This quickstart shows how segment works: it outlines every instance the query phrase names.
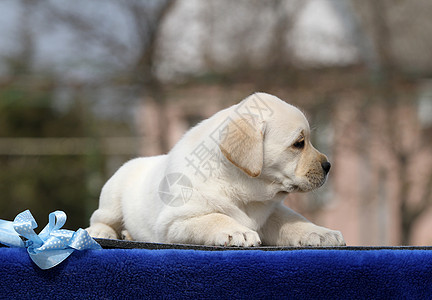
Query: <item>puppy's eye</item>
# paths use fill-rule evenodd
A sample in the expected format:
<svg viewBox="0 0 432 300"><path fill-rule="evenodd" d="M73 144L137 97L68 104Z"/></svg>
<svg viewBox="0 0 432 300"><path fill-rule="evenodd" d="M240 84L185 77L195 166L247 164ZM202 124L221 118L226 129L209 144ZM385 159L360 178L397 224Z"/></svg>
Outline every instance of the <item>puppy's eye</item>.
<svg viewBox="0 0 432 300"><path fill-rule="evenodd" d="M304 139L300 139L302 140L299 140L293 144L293 147L299 149L303 149L305 145L305 143Z"/></svg>

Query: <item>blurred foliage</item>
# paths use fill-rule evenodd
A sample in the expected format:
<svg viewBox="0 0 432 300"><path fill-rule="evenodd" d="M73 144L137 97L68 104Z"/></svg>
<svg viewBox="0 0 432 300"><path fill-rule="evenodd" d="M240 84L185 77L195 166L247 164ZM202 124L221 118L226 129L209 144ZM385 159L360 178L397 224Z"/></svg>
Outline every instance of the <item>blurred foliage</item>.
<svg viewBox="0 0 432 300"><path fill-rule="evenodd" d="M105 163L104 158L96 148L93 152L83 156L72 155L44 156L28 155L24 156L2 155L0 159L1 170L0 175L0 192L1 196L0 209L2 218L11 220L20 212L29 208L41 227L46 225L49 212L57 210L62 210L66 212L69 218L66 227L72 229L87 226L90 214L96 207L101 180L93 180L102 176ZM85 137L92 133L91 122L83 118L86 109L83 105L84 101L76 100L66 111L59 111L54 105L55 86L48 80L41 86L25 79L20 79L0 87L0 139L6 137ZM98 186L90 186L88 182L92 183Z"/></svg>

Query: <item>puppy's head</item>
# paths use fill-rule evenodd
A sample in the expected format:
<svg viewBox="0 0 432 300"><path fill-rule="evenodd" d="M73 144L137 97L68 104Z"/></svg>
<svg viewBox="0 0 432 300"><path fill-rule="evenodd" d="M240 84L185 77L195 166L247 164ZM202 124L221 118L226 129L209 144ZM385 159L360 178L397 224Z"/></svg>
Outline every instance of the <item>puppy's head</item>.
<svg viewBox="0 0 432 300"><path fill-rule="evenodd" d="M220 142L220 148L225 157L249 176L259 178L280 186L280 191L291 192L306 192L319 187L325 182L330 166L327 157L313 147L310 140L310 130L308 122L302 112L296 108L269 94L257 93L245 99L234 109L235 113L227 126L227 132L229 137Z"/></svg>

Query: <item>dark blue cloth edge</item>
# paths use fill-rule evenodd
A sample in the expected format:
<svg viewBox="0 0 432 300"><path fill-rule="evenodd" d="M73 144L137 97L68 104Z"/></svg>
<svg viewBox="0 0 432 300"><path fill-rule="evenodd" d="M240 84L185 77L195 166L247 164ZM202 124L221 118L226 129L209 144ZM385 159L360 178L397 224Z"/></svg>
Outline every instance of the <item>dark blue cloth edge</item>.
<svg viewBox="0 0 432 300"><path fill-rule="evenodd" d="M144 249L155 250L170 249L193 250L211 251L244 250L278 251L308 250L342 250L357 251L380 250L432 250L432 246L350 246L328 247L288 247L272 246L250 247L234 247L212 246L178 244L170 244L154 243L131 241L108 239L94 239L105 249Z"/></svg>
<svg viewBox="0 0 432 300"><path fill-rule="evenodd" d="M214 251L231 251L236 250L240 251L245 250L276 251L310 250L338 250L359 251L382 250L432 250L432 246L348 246L326 247L313 247L275 246L247 247L234 247L212 246L181 244L173 244L155 243L109 239L104 239L96 238L95 240L101 245L103 249L138 249L159 250L168 249L191 250ZM0 243L0 247L8 247Z"/></svg>

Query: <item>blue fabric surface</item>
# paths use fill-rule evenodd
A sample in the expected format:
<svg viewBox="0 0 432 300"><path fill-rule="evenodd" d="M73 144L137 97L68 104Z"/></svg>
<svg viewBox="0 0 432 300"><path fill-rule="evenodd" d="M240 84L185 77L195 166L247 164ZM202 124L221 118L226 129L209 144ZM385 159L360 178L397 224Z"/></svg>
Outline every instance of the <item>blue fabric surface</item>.
<svg viewBox="0 0 432 300"><path fill-rule="evenodd" d="M399 299L403 298L432 299L432 250L308 250L274 251L247 250L223 251L122 249L91 250L80 252L74 252L68 259L58 266L49 270L41 270L31 261L25 249L13 248L0 248L0 298L15 299L96 299L185 298L308 298L348 299L369 298L382 298Z"/></svg>

